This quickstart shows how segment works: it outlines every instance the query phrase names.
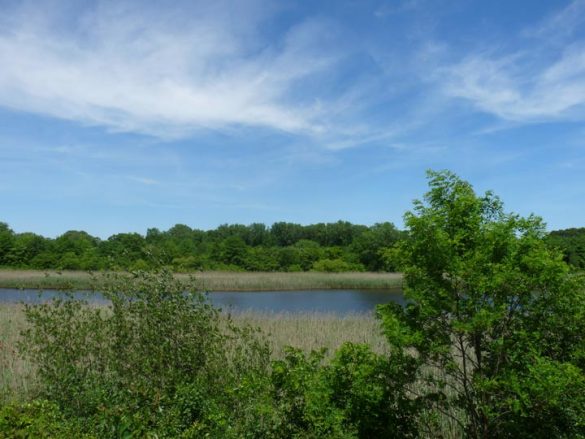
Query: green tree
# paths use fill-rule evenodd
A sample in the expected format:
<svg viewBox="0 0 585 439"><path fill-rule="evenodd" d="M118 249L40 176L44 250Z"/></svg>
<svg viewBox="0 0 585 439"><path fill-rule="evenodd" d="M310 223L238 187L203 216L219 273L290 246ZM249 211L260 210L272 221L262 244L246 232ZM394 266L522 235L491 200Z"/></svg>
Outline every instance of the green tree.
<svg viewBox="0 0 585 439"><path fill-rule="evenodd" d="M558 248L563 252L565 261L578 269L585 269L585 228L573 228L571 229L552 231L547 237L549 244Z"/></svg>
<svg viewBox="0 0 585 439"><path fill-rule="evenodd" d="M242 268L246 266L248 248L244 240L238 236L230 236L221 242L219 257L220 262L231 265L235 265Z"/></svg>
<svg viewBox="0 0 585 439"><path fill-rule="evenodd" d="M260 223L253 223L248 226L248 231L249 229L248 235L247 244L254 247L268 244L269 238L269 230L264 224Z"/></svg>
<svg viewBox="0 0 585 439"><path fill-rule="evenodd" d="M402 238L401 233L392 223L386 222L375 224L366 231L356 237L351 246L351 252L357 256L359 262L363 264L369 271L377 271L388 268L388 264L383 257L383 250L391 247Z"/></svg>
<svg viewBox="0 0 585 439"><path fill-rule="evenodd" d="M71 252L78 256L79 256L91 249L95 249L100 240L83 231L69 231L55 239L54 245L56 252L62 254L62 253Z"/></svg>
<svg viewBox="0 0 585 439"><path fill-rule="evenodd" d="M129 268L133 263L139 259L144 259L146 256L144 252L145 246L145 241L141 234L135 233L122 233L113 235L106 240L100 243L100 250L103 255L112 259L113 261L114 268Z"/></svg>
<svg viewBox="0 0 585 439"><path fill-rule="evenodd" d="M49 240L39 235L27 232L15 235L12 246L6 258L9 265L20 267L29 267L31 260L36 256L48 250L51 244Z"/></svg>
<svg viewBox="0 0 585 439"><path fill-rule="evenodd" d="M0 222L0 265L4 265L8 263L8 255L12 247L14 240L14 232L10 229L6 223Z"/></svg>
<svg viewBox="0 0 585 439"><path fill-rule="evenodd" d="M303 238L303 227L299 224L283 222L277 222L272 225L270 231L271 235L277 245L282 247L289 246L295 244L299 240Z"/></svg>
<svg viewBox="0 0 585 439"><path fill-rule="evenodd" d="M314 241L304 239L299 241L293 246L297 252L298 256L298 263L304 271L310 270L315 262L319 260L323 255L323 251L319 245L319 244Z"/></svg>
<svg viewBox="0 0 585 439"><path fill-rule="evenodd" d="M415 201L414 210L405 214L408 237L399 245L398 254L405 276L405 294L410 302L405 309L387 304L379 309L385 332L392 345L401 347L419 361L421 386L430 402L435 400L435 408L459 424L468 437L583 437L585 433L585 297L582 278L570 274L561 254L544 245L545 229L540 218L533 216L526 218L504 212L502 202L491 193L477 196L471 185L449 172L428 172L430 190L421 201Z"/></svg>
<svg viewBox="0 0 585 439"><path fill-rule="evenodd" d="M261 436L243 436L237 429L246 419L245 409L254 409L251 402L260 392L254 382L267 379L270 349L255 329L245 326L236 326L227 316L223 316L187 283L176 280L170 271L159 272L139 272L132 275L103 275L102 293L110 302L107 309L93 306L72 296L57 298L51 303L26 306L24 311L28 324L21 340L20 349L34 364L40 395L51 402L39 406L29 415L20 408L7 410L0 408L0 437L87 437L126 437L265 437ZM78 433L63 430L67 425L64 420L84 430ZM252 421L260 417L253 413ZM50 434L38 436L48 430Z"/></svg>

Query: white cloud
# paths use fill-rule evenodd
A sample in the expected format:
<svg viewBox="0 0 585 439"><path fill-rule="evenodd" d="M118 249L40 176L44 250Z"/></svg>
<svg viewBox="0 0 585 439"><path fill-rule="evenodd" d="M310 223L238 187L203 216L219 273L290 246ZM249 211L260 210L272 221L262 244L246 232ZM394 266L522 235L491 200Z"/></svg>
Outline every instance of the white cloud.
<svg viewBox="0 0 585 439"><path fill-rule="evenodd" d="M503 53L496 50L486 50L466 56L461 61L443 66L437 70L434 79L438 81L442 90L447 96L466 100L481 111L492 114L506 121L525 123L567 120L582 120L585 115L585 43L574 38L571 44L549 44L557 36L561 38L574 29L577 23L584 19L585 9L585 1L575 1L566 8L550 17L530 32L525 31L523 37L530 36L528 44L522 39L517 49Z"/></svg>
<svg viewBox="0 0 585 439"><path fill-rule="evenodd" d="M574 0L565 7L547 17L535 26L525 29L523 33L524 36L545 39L549 42L556 43L561 42L565 39L572 36L573 33L581 27L585 21L585 0Z"/></svg>
<svg viewBox="0 0 585 439"><path fill-rule="evenodd" d="M440 73L443 83L443 90L448 96L465 99L482 111L493 114L505 120L520 122L531 122L580 119L584 116L585 94L585 46L578 45L567 49L558 59L536 68L531 63L514 56L508 56L500 58L477 55L469 57L457 64L446 67Z"/></svg>
<svg viewBox="0 0 585 439"><path fill-rule="evenodd" d="M301 81L332 67L338 58L336 51L322 45L331 30L325 22L308 21L290 29L284 37L266 44L257 33L263 18L260 7L239 2L210 6L204 2L191 11L144 11L140 5L102 3L77 15L73 19L42 11L26 20L19 19L24 10L9 11L0 24L0 106L105 126L113 130L132 131L164 136L183 135L199 128L223 128L233 126L260 126L297 133L314 134L323 129L319 122L320 109L311 102L291 97L291 91ZM239 17L239 7L246 14L255 16ZM57 4L63 11L74 6Z"/></svg>

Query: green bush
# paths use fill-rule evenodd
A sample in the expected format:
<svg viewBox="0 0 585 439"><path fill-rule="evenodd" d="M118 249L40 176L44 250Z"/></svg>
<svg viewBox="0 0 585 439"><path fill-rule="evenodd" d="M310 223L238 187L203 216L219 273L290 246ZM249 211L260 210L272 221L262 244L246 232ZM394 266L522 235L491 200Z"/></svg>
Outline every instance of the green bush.
<svg viewBox="0 0 585 439"><path fill-rule="evenodd" d="M414 437L418 435L417 417L423 405L409 391L416 377L416 370L410 358L396 351L390 356L384 356L374 353L368 345L347 343L337 351L331 364L324 373L332 404L343 411L344 425L354 427L359 438L385 437Z"/></svg>
<svg viewBox="0 0 585 439"><path fill-rule="evenodd" d="M301 437L320 438L325 437L337 438L348 437L355 437L355 431L343 427L343 412L331 402L332 391L324 377L322 364L324 352L313 352L308 356L298 349L287 348L284 359L273 363L271 378L274 404L280 420L279 432L279 438Z"/></svg>
<svg viewBox="0 0 585 439"><path fill-rule="evenodd" d="M53 303L26 307L25 313L30 325L24 334L21 350L34 361L42 388L42 397L54 402L68 418L87 418L88 430L107 437L122 428L141 435L174 425L177 431L199 421L198 417L206 415L205 410L177 411L176 406L187 389L213 400L212 395L222 395L226 389L252 374L265 375L269 364L269 350L253 329L236 327L230 320L220 318L219 311L206 302L204 296L189 291L189 286L175 280L170 272L158 273L136 272L133 277L112 276L102 294L112 302L106 310L71 298L57 300Z"/></svg>
<svg viewBox="0 0 585 439"><path fill-rule="evenodd" d="M64 418L55 404L45 400L36 400L31 402L22 404L11 404L0 407L0 438L10 438L14 439L37 438L41 439L75 437L82 437L89 438L92 436L84 435L73 425L68 423Z"/></svg>

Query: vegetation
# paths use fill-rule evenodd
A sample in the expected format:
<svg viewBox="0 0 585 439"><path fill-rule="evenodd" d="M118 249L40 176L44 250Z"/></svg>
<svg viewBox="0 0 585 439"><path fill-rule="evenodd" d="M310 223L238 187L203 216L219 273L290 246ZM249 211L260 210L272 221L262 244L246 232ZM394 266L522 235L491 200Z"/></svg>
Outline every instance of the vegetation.
<svg viewBox="0 0 585 439"><path fill-rule="evenodd" d="M363 429L364 435L390 428L411 432L415 416L383 409L391 423L385 426L375 424L376 414L369 409L368 395L354 389L369 417L367 424L353 402L353 390L347 388L346 395L336 392L355 376L370 386L379 410L395 400L410 406L411 402L403 388L386 388L392 374L402 373L400 367L385 368L391 361L366 345L345 343L326 365L323 351L308 353L288 347L277 357L271 357L270 345L261 333L247 324L250 319L265 319L265 316L240 315L238 323L226 316L222 316L196 293L184 294L188 285L176 279L168 272L154 273L141 272L130 278L113 275L104 294L112 301L111 307L93 307L78 300L58 300L49 304L24 307L26 321L18 346L35 375L36 384L29 392L32 403L7 403L0 414L0 432L9 435L34 435L41 431L51 432L48 437L71 434L93 437L285 437L349 437ZM357 360L361 369L354 370Z"/></svg>
<svg viewBox="0 0 585 439"><path fill-rule="evenodd" d="M583 437L585 430L585 292L581 276L571 275L560 253L546 247L544 226L539 217L524 218L504 212L501 201L489 192L482 196L476 195L470 185L449 172L430 173L430 190L422 201L415 201L414 211L404 215L409 237L397 247L396 254L404 271L406 297L412 301L404 308L385 306L379 308L384 330L392 347L408 354L418 366L418 378L427 390L419 396L431 400L435 411L448 414L469 437ZM435 376L434 369L446 372L446 378Z"/></svg>
<svg viewBox="0 0 585 439"><path fill-rule="evenodd" d="M293 223L277 222L270 227L257 223L249 225L223 225L214 230L205 231L193 229L185 225L176 225L164 233L155 228L149 229L145 236L135 233L120 233L103 240L82 231L69 231L53 240L31 233L14 233L6 223L0 223L0 267L26 269L91 270L136 270L168 267L177 272L190 272L199 270L284 272L312 271L338 272L349 271L392 271L392 267L383 252L400 239L401 233L390 223L381 223L368 227L339 221L335 223L323 223L305 226Z"/></svg>
<svg viewBox="0 0 585 439"><path fill-rule="evenodd" d="M381 305L377 311L386 345L373 349L372 340L343 343L327 356L323 350L304 351L295 347L285 348L281 355L273 355L267 335L249 325L251 319L224 317L186 284L165 270L158 273L139 271L130 276L107 275L104 291L112 306L97 308L73 299L24 308L26 323L18 345L37 382L25 401L6 402L0 410L0 437L172 437L273 438L468 437L472 438L515 437L584 438L585 429L585 279L566 265L562 253L547 245L543 223L536 217L523 218L505 212L499 199L492 194L477 195L469 184L449 172L429 173L430 190L405 217L407 236L384 255L403 270L408 305Z"/></svg>
<svg viewBox="0 0 585 439"><path fill-rule="evenodd" d="M547 237L548 244L560 249L563 253L565 262L581 270L585 270L585 228L570 228L572 229L560 230L551 232Z"/></svg>
<svg viewBox="0 0 585 439"><path fill-rule="evenodd" d="M341 273L307 272L278 273L254 272L199 272L190 281L195 289L206 291L274 291L324 289L387 289L400 287L403 277L397 273L351 272ZM25 288L86 290L99 289L103 277L90 272L71 271L9 270L0 270L0 288ZM176 279L188 280L191 275L183 274L175 274Z"/></svg>
<svg viewBox="0 0 585 439"><path fill-rule="evenodd" d="M214 230L202 231L179 224L166 231L150 228L145 236L135 233L120 233L103 240L82 231L69 231L53 240L28 232L15 234L6 223L0 222L0 269L77 271L157 269L164 266L176 272L214 271L253 272L363 272L396 271L397 267L391 255L393 246L405 237L405 232L399 230L391 223L379 223L369 227L340 221L303 226L293 223L279 222L269 227L259 223L248 225L223 225ZM585 269L585 228L552 231L547 238L548 244L561 250L567 263L579 269Z"/></svg>

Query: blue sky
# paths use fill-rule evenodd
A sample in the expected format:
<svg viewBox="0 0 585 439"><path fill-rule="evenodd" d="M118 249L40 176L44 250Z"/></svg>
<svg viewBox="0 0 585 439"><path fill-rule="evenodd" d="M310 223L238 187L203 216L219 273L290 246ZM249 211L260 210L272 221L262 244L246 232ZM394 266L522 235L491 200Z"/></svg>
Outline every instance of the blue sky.
<svg viewBox="0 0 585 439"><path fill-rule="evenodd" d="M18 232L31 231L52 237L74 228L102 237L129 230L144 233L149 226L166 229L179 222L203 230L227 223L291 221L305 224L341 220L367 224L389 220L402 228L402 215L426 190L425 169L450 169L471 182L478 191L495 190L510 211L541 215L551 228L585 227L585 1L460 1L440 0L370 1L226 1L126 2L8 1L0 0L0 218Z"/></svg>

